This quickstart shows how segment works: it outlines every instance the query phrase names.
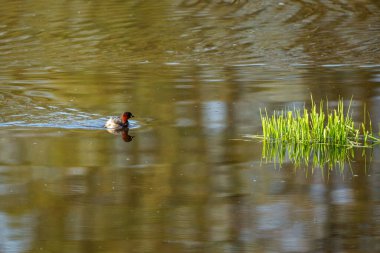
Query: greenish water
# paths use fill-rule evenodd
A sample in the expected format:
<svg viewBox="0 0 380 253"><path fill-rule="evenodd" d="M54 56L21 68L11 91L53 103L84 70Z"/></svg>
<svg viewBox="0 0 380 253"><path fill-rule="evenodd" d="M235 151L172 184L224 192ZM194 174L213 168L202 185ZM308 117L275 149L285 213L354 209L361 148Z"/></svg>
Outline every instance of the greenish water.
<svg viewBox="0 0 380 253"><path fill-rule="evenodd" d="M311 93L315 100L326 99L335 107L340 95L348 103L353 95L351 110L355 121L362 121L364 105L370 113L375 132L379 132L380 112L380 7L377 1L342 2L332 1L174 1L71 1L67 2L35 1L11 1L2 4L0 21L0 252L375 252L380 250L380 150L377 146L362 157L359 149L350 163L336 169L297 167L288 157L280 166L262 159L262 143L247 140L244 136L261 133L259 108L270 110L307 106ZM129 110L135 115L130 130L121 134L108 133L102 126L110 115L119 115Z"/></svg>

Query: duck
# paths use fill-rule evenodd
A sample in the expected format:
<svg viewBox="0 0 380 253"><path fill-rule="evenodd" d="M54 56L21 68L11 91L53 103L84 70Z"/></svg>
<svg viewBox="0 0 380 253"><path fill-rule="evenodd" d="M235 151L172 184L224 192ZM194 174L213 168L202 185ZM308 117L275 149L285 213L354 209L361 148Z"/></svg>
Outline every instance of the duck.
<svg viewBox="0 0 380 253"><path fill-rule="evenodd" d="M129 124L128 119L129 119L135 116L130 112L125 112L119 117L121 118L115 117L110 117L110 119L106 122L104 127L108 129L121 129L128 128Z"/></svg>

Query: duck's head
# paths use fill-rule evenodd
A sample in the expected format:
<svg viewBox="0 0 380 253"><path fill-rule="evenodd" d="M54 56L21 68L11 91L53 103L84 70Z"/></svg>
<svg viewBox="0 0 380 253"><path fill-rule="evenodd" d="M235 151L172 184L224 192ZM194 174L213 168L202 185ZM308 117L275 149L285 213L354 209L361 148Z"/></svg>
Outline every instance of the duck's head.
<svg viewBox="0 0 380 253"><path fill-rule="evenodd" d="M128 123L128 119L134 117L134 115L130 112L124 112L121 116L121 120L123 125L127 125Z"/></svg>

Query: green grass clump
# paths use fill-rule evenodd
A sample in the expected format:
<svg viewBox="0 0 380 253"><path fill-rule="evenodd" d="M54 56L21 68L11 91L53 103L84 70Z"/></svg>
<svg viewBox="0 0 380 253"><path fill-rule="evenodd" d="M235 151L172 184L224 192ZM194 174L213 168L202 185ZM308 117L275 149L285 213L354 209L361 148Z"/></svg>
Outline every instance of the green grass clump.
<svg viewBox="0 0 380 253"><path fill-rule="evenodd" d="M359 147L367 147L380 142L380 139L375 137L372 132L372 126L370 120L367 128L366 120L356 127L350 111L351 105L351 101L346 111L344 107L343 99L339 99L337 108L328 111L328 102L326 102L326 107L323 100L317 105L311 97L311 107L310 111L304 107L302 110L296 108L292 111L276 111L270 117L265 109L265 113L260 112L262 125L263 135L258 137L267 142L280 142L288 144L322 144L332 146Z"/></svg>
<svg viewBox="0 0 380 253"><path fill-rule="evenodd" d="M352 99L347 108L344 107L343 99L339 99L337 107L329 110L328 102L321 101L318 105L311 99L311 109L309 110L304 107L300 109L295 108L287 111L276 111L270 117L265 109L264 113L260 111L263 135L255 135L250 137L263 139L263 148L262 157L268 161L272 161L281 165L286 161L291 161L296 167L316 167L332 169L337 167L341 170L354 159L354 148L367 148L380 143L380 139L373 134L371 121L365 117L363 122L354 122L351 111L350 112ZM366 108L363 115L367 115ZM362 155L366 153L363 150Z"/></svg>

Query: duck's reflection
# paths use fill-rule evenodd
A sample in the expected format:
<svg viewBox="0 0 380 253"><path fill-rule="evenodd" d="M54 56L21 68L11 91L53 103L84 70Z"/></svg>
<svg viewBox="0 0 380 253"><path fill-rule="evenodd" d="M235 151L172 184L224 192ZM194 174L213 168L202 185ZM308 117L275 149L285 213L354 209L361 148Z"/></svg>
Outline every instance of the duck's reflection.
<svg viewBox="0 0 380 253"><path fill-rule="evenodd" d="M115 135L121 135L123 140L126 142L131 142L133 140L134 136L129 135L129 128L124 128L120 129L107 129L108 132Z"/></svg>

